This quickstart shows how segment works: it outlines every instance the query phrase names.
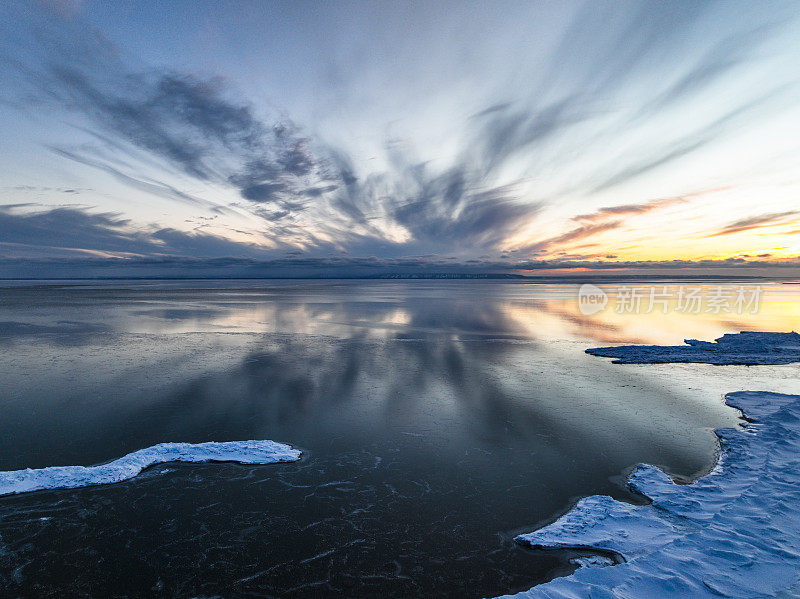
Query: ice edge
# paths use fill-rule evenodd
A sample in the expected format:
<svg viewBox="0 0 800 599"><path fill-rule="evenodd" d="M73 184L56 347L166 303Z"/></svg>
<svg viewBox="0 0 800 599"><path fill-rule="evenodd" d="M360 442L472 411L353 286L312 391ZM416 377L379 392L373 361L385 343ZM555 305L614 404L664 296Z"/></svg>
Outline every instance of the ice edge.
<svg viewBox="0 0 800 599"><path fill-rule="evenodd" d="M248 441L189 443L162 443L133 452L108 463L92 466L56 466L37 469L27 469L11 471L0 471L0 496L44 490L75 488L96 485L117 483L135 477L145 469L158 464L173 462L236 462L246 464L265 464L298 460L302 452L288 445L268 440L250 440Z"/></svg>
<svg viewBox="0 0 800 599"><path fill-rule="evenodd" d="M587 349L586 353L597 356L615 358L614 363L632 364L685 363L706 363L720 365L779 365L800 362L800 334L793 332L786 333L752 332L743 331L737 334L726 334L712 342L688 339L683 346L653 346L637 345L604 347Z"/></svg>

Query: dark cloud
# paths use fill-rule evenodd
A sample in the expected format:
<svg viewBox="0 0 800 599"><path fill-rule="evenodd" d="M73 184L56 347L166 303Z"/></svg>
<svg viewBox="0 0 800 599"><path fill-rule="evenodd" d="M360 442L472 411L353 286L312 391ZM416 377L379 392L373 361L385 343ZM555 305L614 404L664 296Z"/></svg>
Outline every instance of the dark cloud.
<svg viewBox="0 0 800 599"><path fill-rule="evenodd" d="M265 182L249 184L241 188L241 194L243 198L256 202L271 203L278 202L282 196L282 192L286 190L285 184L278 182Z"/></svg>
<svg viewBox="0 0 800 599"><path fill-rule="evenodd" d="M21 211L14 205L0 206L0 254L7 256L33 254L40 256L64 257L79 252L101 255L117 255L146 256L151 255L216 257L235 256L266 257L270 253L264 248L253 244L239 243L220 236L198 232L188 233L171 229L133 229L128 220L115 213L97 213L81 207L63 207L32 211Z"/></svg>
<svg viewBox="0 0 800 599"><path fill-rule="evenodd" d="M291 149L283 153L279 159L279 164L284 168L287 173L297 176L307 175L312 172L314 165L314 159L309 150L307 140L300 140L295 142Z"/></svg>
<svg viewBox="0 0 800 599"><path fill-rule="evenodd" d="M267 207L247 209L269 223L268 233L273 236L303 237L307 243L313 235L290 224L274 225L306 210L308 201L320 202L330 193L325 205L334 211L318 228L339 239L342 246L362 243L364 235L380 238L385 234L370 221L375 217L406 227L415 243L491 247L531 220L541 206L517 200L509 187L486 186L485 175L515 153L544 138L573 118L566 102L532 113L498 111L483 126L481 137L485 142L481 159L452 168L443 174L429 173L422 164L405 164L395 172L371 175L361 181L349 157L341 149L314 155L310 140L302 136L298 127L288 121L269 126L257 117L250 105L232 100L220 82L172 72L133 71L120 60L107 59L102 47L93 49L105 59L92 62L90 53L77 61L47 65L48 96L88 118L103 136L112 135L165 161L192 178L235 186L242 198ZM129 174L126 166L89 156L85 148L52 147L61 156L104 171L136 189L172 199L207 205L203 200L164 183ZM362 232L353 232L353 224L361 225Z"/></svg>
<svg viewBox="0 0 800 599"><path fill-rule="evenodd" d="M90 213L84 209L74 208L57 208L33 212L18 213L13 205L0 206L0 240L5 244L14 244L111 251L129 251L140 244L138 236L128 230L129 221L114 213Z"/></svg>
<svg viewBox="0 0 800 599"><path fill-rule="evenodd" d="M218 257L240 257L244 256L259 257L270 255L267 250L254 244L236 242L224 237L211 234L199 233L189 233L169 228L155 230L149 236L156 243L160 244L162 253L173 255L193 256L213 258Z"/></svg>
<svg viewBox="0 0 800 599"><path fill-rule="evenodd" d="M204 181L231 183L238 188L243 198L258 202L274 201L305 186L301 178L312 174L315 164L306 140L297 136L296 127L284 124L269 127L255 116L251 107L228 99L220 81L200 79L192 75L162 72L130 73L123 64L118 64L118 77L112 78L87 66L81 71L72 66L55 65L50 68L53 83L50 94L72 109L83 114L102 130L120 137L130 144L165 160L186 174ZM99 166L74 150L60 152L66 157ZM121 170L106 164L104 170Z"/></svg>
<svg viewBox="0 0 800 599"><path fill-rule="evenodd" d="M60 156L104 170L142 190L162 195L159 189L138 184L143 178L133 164L143 161L153 168L172 169L202 182L226 185L237 188L243 198L263 203L285 196L301 195L302 189L322 189L326 186L317 172L320 166L309 139L286 117L267 122L219 79L137 65L94 29L74 17L60 16L39 5L24 9L11 7L9 17L31 36L19 35L20 56L0 62L5 74L15 77L26 95L16 102L22 109L34 103L67 110L83 118L75 127L92 136L106 155L100 161L97 149L85 144L73 147L58 146ZM173 200L180 194L171 193Z"/></svg>
<svg viewBox="0 0 800 599"><path fill-rule="evenodd" d="M540 205L520 202L514 195L514 186L503 186L481 191L470 177L475 175L463 169L454 169L440 176L429 176L424 165L410 165L403 179L404 186L396 196L398 200L391 213L394 220L405 227L417 241L444 243L453 248L463 245L474 247L494 247L522 226L529 223L540 209ZM404 197L412 200L403 202Z"/></svg>
<svg viewBox="0 0 800 599"><path fill-rule="evenodd" d="M333 184L316 187L312 187L302 190L302 194L311 197L318 197L326 193L334 191L338 189L338 185Z"/></svg>

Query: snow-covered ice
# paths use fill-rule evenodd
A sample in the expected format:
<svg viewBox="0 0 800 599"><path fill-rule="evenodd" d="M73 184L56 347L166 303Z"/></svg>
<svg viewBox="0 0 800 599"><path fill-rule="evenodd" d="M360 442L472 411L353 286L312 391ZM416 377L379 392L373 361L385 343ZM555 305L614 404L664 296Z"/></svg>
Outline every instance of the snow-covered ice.
<svg viewBox="0 0 800 599"><path fill-rule="evenodd" d="M728 394L725 403L739 409L748 421L739 428L717 429L721 449L716 467L706 476L689 485L676 485L664 472L651 465L640 464L628 479L629 488L650 498L650 505L632 505L602 495L581 499L572 510L548 526L516 538L519 542L533 547L593 549L618 555L625 562L615 565L608 559L574 561L582 567L569 576L558 578L516 595L517 599L583 597L611 598L672 597L798 597L800 589L800 396L748 391ZM744 348L750 346L763 354L757 358L767 360L770 347L795 345L797 334L745 333L725 336L716 344L693 341L692 347L710 346L717 363L742 363ZM618 354L656 363L666 362L671 353L679 361L687 361L677 348L646 348L638 357L634 351Z"/></svg>
<svg viewBox="0 0 800 599"><path fill-rule="evenodd" d="M49 489L62 489L120 482L135 477L143 470L157 464L173 462L236 462L246 464L264 464L294 461L300 459L301 451L284 444L268 440L248 440L250 441L190 443L162 443L133 452L108 463L92 466L61 466L0 472L0 496Z"/></svg>
<svg viewBox="0 0 800 599"><path fill-rule="evenodd" d="M687 363L706 363L722 365L786 364L800 361L800 334L795 332L785 333L743 332L737 334L726 334L712 342L689 339L684 346L645 346L641 345L606 347L588 349L585 351L591 355L616 358L613 363L637 363L635 364L680 362Z"/></svg>
<svg viewBox="0 0 800 599"><path fill-rule="evenodd" d="M718 429L722 449L719 463L710 474L689 485L677 485L658 468L641 464L630 477L628 486L652 499L652 504L639 506L614 500L606 495L582 498L572 510L552 524L517 538L521 543L544 548L596 548L620 554L626 563L607 567L582 567L570 576L553 580L516 596L520 598L559 597L777 597L800 583L800 396L758 392L741 392L727 395L727 403L738 408L753 421L741 429Z"/></svg>

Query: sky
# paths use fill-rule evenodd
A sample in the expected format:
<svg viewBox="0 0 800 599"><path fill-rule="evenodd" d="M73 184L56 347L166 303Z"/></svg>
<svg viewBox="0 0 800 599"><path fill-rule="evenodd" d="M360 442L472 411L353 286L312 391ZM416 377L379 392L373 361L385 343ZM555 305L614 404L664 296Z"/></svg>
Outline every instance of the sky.
<svg viewBox="0 0 800 599"><path fill-rule="evenodd" d="M492 2L130 1L67 0L0 3L0 276L355 276L418 272L550 274L589 272L766 273L800 277L800 4L793 2L632 1Z"/></svg>

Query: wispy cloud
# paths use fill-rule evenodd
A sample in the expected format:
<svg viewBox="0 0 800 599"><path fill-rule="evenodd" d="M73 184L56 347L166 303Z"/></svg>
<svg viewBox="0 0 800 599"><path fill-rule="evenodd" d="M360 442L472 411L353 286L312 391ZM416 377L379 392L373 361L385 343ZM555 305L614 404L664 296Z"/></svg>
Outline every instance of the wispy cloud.
<svg viewBox="0 0 800 599"><path fill-rule="evenodd" d="M319 181L315 160L296 126L289 122L281 122L269 126L257 118L249 105L226 98L223 84L217 80L203 80L191 75L167 72L134 72L121 62L114 65L116 71L107 72L108 64L85 62L83 69L62 64L50 65L48 74L49 94L58 101L83 115L102 131L112 135L171 164L187 175L197 179L235 186L243 198L256 202L277 202L285 196L299 197L308 185L306 177ZM61 155L120 175L120 169L112 165L103 165L80 155L79 150L62 150Z"/></svg>
<svg viewBox="0 0 800 599"><path fill-rule="evenodd" d="M379 170L355 159L360 153L327 143L291 118L254 106L227 80L138 63L72 12L35 17L40 8L25 11L36 43L4 66L26 82L26 99L76 119L81 142L48 142L46 147L61 159L106 173L133 190L219 214L232 210L252 218L254 228L282 252L290 248L312 255L377 256L388 260L410 255L457 256L460 260L501 254L513 239L519 255L541 255L552 250L575 256L581 242L624 228L633 217L680 205L707 191L645 201L606 206L566 218L566 230L539 231L533 241L516 243L549 208L572 202L598 203L594 197L669 168L748 125L770 108L783 106L797 81L775 81L774 86L742 94L699 117L675 119L675 128L662 128L659 135L620 137L665 115L682 110L757 59L757 50L783 26L780 18L732 21L733 30L702 40L693 28L716 9L714 3L694 3L679 9L649 2L623 8L590 2L580 6L551 49L546 68L531 74L516 63L503 66L526 73L524 85L508 86L486 97L486 108L475 105L455 123L457 131L447 157L427 161L416 158L412 140L386 142ZM87 244L70 237L71 246L87 249L202 257L229 255L264 258L265 247L234 242L199 232L181 233L176 224L133 227L123 215L66 208L55 215L87 235ZM796 213L784 212L737 220L711 235L726 235L784 222ZM51 225L45 212L18 213L6 210L2 217L34 236ZM585 155L590 165L572 173L572 163ZM598 247L597 256L607 255L608 248Z"/></svg>
<svg viewBox="0 0 800 599"><path fill-rule="evenodd" d="M612 230L622 227L624 223L620 220L612 220L603 222L593 223L582 225L566 232L562 234L537 243L530 249L549 250L554 246L558 246L578 241Z"/></svg>
<svg viewBox="0 0 800 599"><path fill-rule="evenodd" d="M115 167L100 160L94 159L84 154L80 154L74 151L54 146L49 146L51 151L60 156L68 159L106 172L118 180L136 189L164 198L201 206L210 207L214 209L219 208L217 205L182 191L166 183L152 180L146 180L129 175Z"/></svg>
<svg viewBox="0 0 800 599"><path fill-rule="evenodd" d="M571 220L581 222L594 222L614 218L638 216L672 206L684 204L696 198L731 189L731 186L713 188L686 193L678 196L659 198L635 204L630 204L602 207L593 212L575 215Z"/></svg>
<svg viewBox="0 0 800 599"><path fill-rule="evenodd" d="M727 188L715 188L667 198L659 198L636 204L630 204L602 207L593 212L579 214L570 219L579 225L563 233L529 245L517 251L528 251L545 252L569 244L572 250L578 250L590 247L597 247L595 243L575 246L574 243L609 231L623 228L630 225L629 219L672 206L684 204L688 202L693 198L722 190ZM600 252L599 256L608 252Z"/></svg>
<svg viewBox="0 0 800 599"><path fill-rule="evenodd" d="M689 195L667 198L657 199L638 204L631 204L615 206L603 207L592 213L580 214L573 217L572 221L592 222L625 216L634 216L643 214L666 207L687 202Z"/></svg>
<svg viewBox="0 0 800 599"><path fill-rule="evenodd" d="M797 222L800 215L800 211L788 211L784 212L763 214L749 217L732 222L721 229L708 235L708 237L720 236L734 234L762 228L793 224Z"/></svg>

